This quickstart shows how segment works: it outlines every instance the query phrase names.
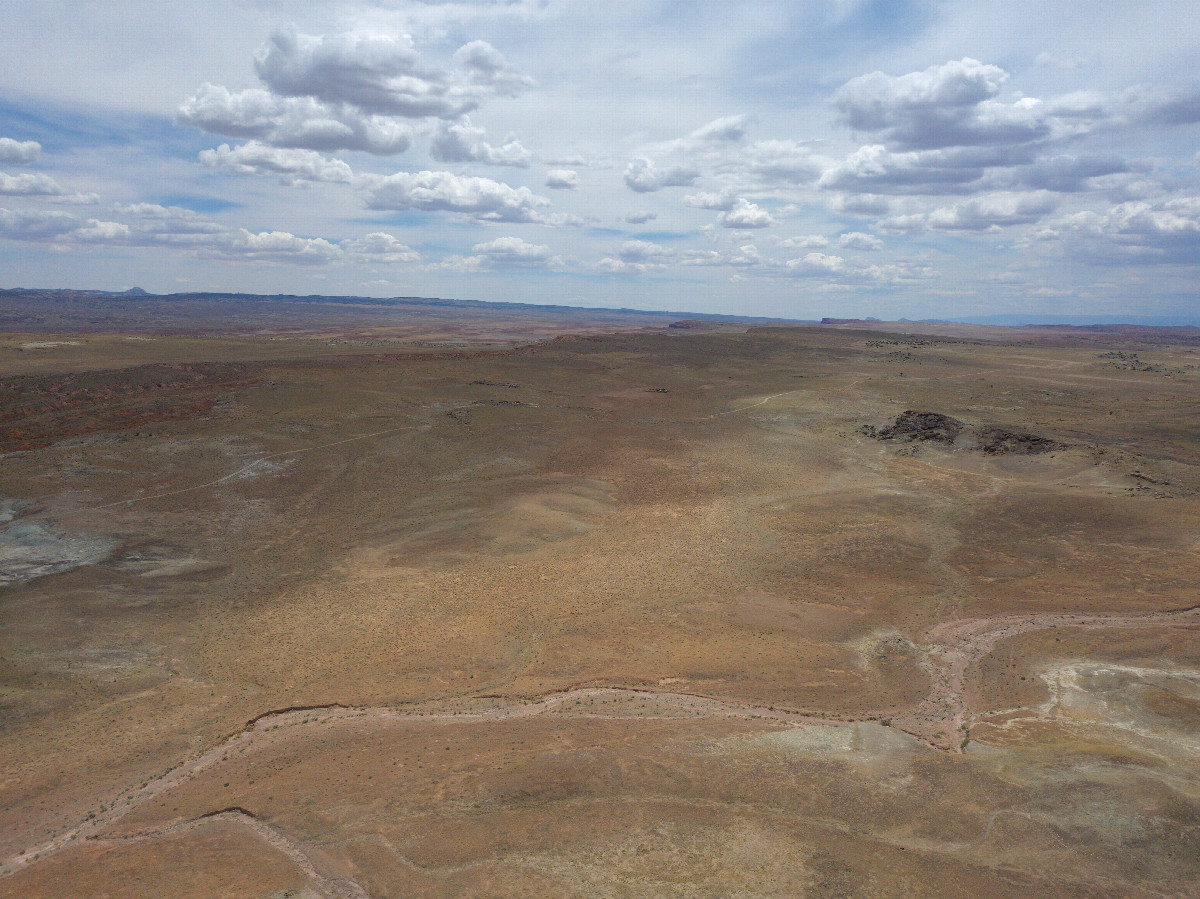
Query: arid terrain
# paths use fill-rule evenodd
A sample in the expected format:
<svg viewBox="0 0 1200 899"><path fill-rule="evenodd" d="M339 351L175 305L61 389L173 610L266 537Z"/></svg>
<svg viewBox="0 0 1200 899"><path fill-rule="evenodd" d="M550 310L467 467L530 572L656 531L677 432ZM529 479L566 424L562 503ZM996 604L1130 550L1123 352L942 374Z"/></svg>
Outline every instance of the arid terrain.
<svg viewBox="0 0 1200 899"><path fill-rule="evenodd" d="M866 322L786 326L621 314L413 305L405 311L298 304L225 311L133 297L106 321L104 301L86 298L39 319L37 296L8 303L0 360L0 897L389 897L1200 896L1200 332L1189 329L987 327Z"/></svg>

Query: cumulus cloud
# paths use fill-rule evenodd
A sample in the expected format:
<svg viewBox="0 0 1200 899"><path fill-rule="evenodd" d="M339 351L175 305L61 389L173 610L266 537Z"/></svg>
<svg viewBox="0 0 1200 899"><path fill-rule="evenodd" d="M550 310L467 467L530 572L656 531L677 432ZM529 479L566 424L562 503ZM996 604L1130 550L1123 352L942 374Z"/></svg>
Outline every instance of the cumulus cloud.
<svg viewBox="0 0 1200 899"><path fill-rule="evenodd" d="M789 274L802 276L809 275L826 275L839 273L845 270L846 266L844 258L836 255L813 252L801 257L790 260L785 263L785 268Z"/></svg>
<svg viewBox="0 0 1200 899"><path fill-rule="evenodd" d="M622 244L616 255L622 261L628 263L655 263L662 262L672 257L674 253L662 245L652 242L640 240L630 240Z"/></svg>
<svg viewBox="0 0 1200 899"><path fill-rule="evenodd" d="M535 84L533 79L521 73L509 64L500 52L490 44L481 40L475 40L464 45L455 53L454 60L467 74L471 82L491 89L500 95L515 96Z"/></svg>
<svg viewBox="0 0 1200 899"><path fill-rule="evenodd" d="M763 140L750 145L743 150L729 166L735 169L741 169L761 182L769 184L806 184L812 181L825 166L826 162L809 145L792 140Z"/></svg>
<svg viewBox="0 0 1200 899"><path fill-rule="evenodd" d="M546 181L546 186L551 189L568 190L573 190L577 188L580 182L577 172L572 170L560 169L552 169L547 172Z"/></svg>
<svg viewBox="0 0 1200 899"><path fill-rule="evenodd" d="M52 240L68 233L81 225L80 218L67 212L11 210L0 207L0 234L9 239L25 241L43 241Z"/></svg>
<svg viewBox="0 0 1200 899"><path fill-rule="evenodd" d="M303 181L351 183L353 176L350 166L342 160L327 158L312 150L276 148L253 141L235 148L223 143L218 148L201 151L199 155L200 161L210 167L245 175L279 175L286 184Z"/></svg>
<svg viewBox="0 0 1200 899"><path fill-rule="evenodd" d="M112 209L124 219L134 221L136 230L146 233L153 233L161 236L176 235L213 234L228 230L226 226L204 219L194 211L176 206L165 207L158 204L141 203L127 205L117 204Z"/></svg>
<svg viewBox="0 0 1200 899"><path fill-rule="evenodd" d="M574 223L567 217L544 214L540 211L551 203L545 198L534 194L526 187L514 188L506 184L482 177L464 176L442 171L422 171L415 173L400 172L389 176L364 175L362 180L367 189L366 203L372 209L397 210L442 211L463 214L480 221L509 222L539 222L545 224L565 224Z"/></svg>
<svg viewBox="0 0 1200 899"><path fill-rule="evenodd" d="M360 238L341 241L342 250L359 260L382 263L420 263L420 255L414 250L386 232L374 232Z"/></svg>
<svg viewBox="0 0 1200 899"><path fill-rule="evenodd" d="M854 130L879 134L898 149L930 149L957 146L1028 143L1046 138L1050 132L1041 100L1023 97L1007 104L994 99L1009 76L1002 68L966 58L896 77L878 71L852 79L836 92L834 102L842 122Z"/></svg>
<svg viewBox="0 0 1200 899"><path fill-rule="evenodd" d="M815 248L822 248L828 246L829 241L826 237L819 235L807 235L809 236L795 237L782 239L777 242L779 246L783 247L796 249Z"/></svg>
<svg viewBox="0 0 1200 899"><path fill-rule="evenodd" d="M727 188L717 193L705 192L689 195L684 198L684 203L695 208L715 210L719 210L723 213L718 217L718 222L723 226L729 228L764 228L774 223L773 217L755 204L737 196L735 192Z"/></svg>
<svg viewBox="0 0 1200 899"><path fill-rule="evenodd" d="M649 158L641 157L629 163L624 174L624 181L631 190L641 193L654 192L670 186L690 186L699 176L698 170L685 166L672 166L661 169Z"/></svg>
<svg viewBox="0 0 1200 899"><path fill-rule="evenodd" d="M685 196L683 201L685 205L702 209L727 211L732 209L740 201L735 191L727 188L719 192L703 192Z"/></svg>
<svg viewBox="0 0 1200 899"><path fill-rule="evenodd" d="M510 136L504 145L495 147L483 141L485 129L473 127L468 119L456 124L440 123L432 138L430 151L433 158L443 162L468 162L472 161L501 166L528 167L531 157L530 152L514 137Z"/></svg>
<svg viewBox="0 0 1200 899"><path fill-rule="evenodd" d="M68 193L59 183L49 176L41 173L23 173L16 175L0 173L0 195L19 196L34 196L55 197L64 195Z"/></svg>
<svg viewBox="0 0 1200 899"><path fill-rule="evenodd" d="M607 274L640 274L653 271L661 271L666 267L656 263L632 263L611 257L604 257L592 266L596 271Z"/></svg>
<svg viewBox="0 0 1200 899"><path fill-rule="evenodd" d="M767 211L752 203L740 198L732 207L718 216L718 221L723 227L742 229L756 229L768 227L774 223L774 219Z"/></svg>
<svg viewBox="0 0 1200 899"><path fill-rule="evenodd" d="M686 250L679 257L680 264L690 266L731 266L743 269L753 268L765 265L767 261L759 253L755 245L743 245L728 251L708 250Z"/></svg>
<svg viewBox="0 0 1200 899"><path fill-rule="evenodd" d="M882 145L867 145L860 148L822 174L817 183L823 189L855 193L894 194L928 194L932 195L976 192L991 186L983 182L990 169L1031 165L1037 157L1031 148L976 148L972 147L893 153Z"/></svg>
<svg viewBox="0 0 1200 899"><path fill-rule="evenodd" d="M412 128L407 124L385 116L365 114L351 107L332 106L312 97L279 97L263 89L249 89L234 93L221 86L206 84L179 108L177 115L180 121L208 132L227 136L258 139L274 146L328 151L337 150L357 150L377 155L390 155L406 151L412 144Z"/></svg>
<svg viewBox="0 0 1200 899"><path fill-rule="evenodd" d="M665 270L667 262L673 259L676 254L672 250L654 242L639 240L630 240L623 243L613 255L604 257L592 266L599 272L610 274L639 274Z"/></svg>
<svg viewBox="0 0 1200 899"><path fill-rule="evenodd" d="M1115 174L1124 174L1130 172L1130 167L1124 160L1111 156L1075 156L1062 155L1040 160L1017 171L1016 176L1028 188L1052 190L1058 192L1079 192L1089 188L1093 179Z"/></svg>
<svg viewBox="0 0 1200 899"><path fill-rule="evenodd" d="M123 223L90 219L83 226L76 229L72 232L72 238L84 242L108 242L125 239L131 236L131 230L129 226Z"/></svg>
<svg viewBox="0 0 1200 899"><path fill-rule="evenodd" d="M40 173L30 173L26 172L15 175L0 172L0 195L34 198L58 203L81 204L93 204L99 202L99 197L94 193L71 192L50 176Z"/></svg>
<svg viewBox="0 0 1200 899"><path fill-rule="evenodd" d="M651 211L640 210L629 213L624 219L628 223L637 225L646 223L657 219L657 213Z"/></svg>
<svg viewBox="0 0 1200 899"><path fill-rule="evenodd" d="M19 141L6 137L0 137L0 163L20 165L29 164L37 160L41 154L42 146L36 141Z"/></svg>
<svg viewBox="0 0 1200 899"><path fill-rule="evenodd" d="M0 234L11 239L52 243L56 245L113 245L137 247L167 247L209 259L266 263L325 264L338 260L343 254L342 249L322 238L305 238L283 231L253 232L243 228L232 228L203 220L188 210L151 204L137 204L127 206L117 205L111 210L128 221L85 220L66 212L23 212L0 209Z"/></svg>
<svg viewBox="0 0 1200 899"><path fill-rule="evenodd" d="M859 215L884 215L890 210L890 202L887 197L866 193L858 194L843 194L833 197L830 203L831 208L837 212Z"/></svg>
<svg viewBox="0 0 1200 899"><path fill-rule="evenodd" d="M974 198L949 206L941 207L928 212L893 217L880 222L879 227L889 231L935 230L940 231L996 231L1000 228L1037 222L1055 210L1059 204L1059 198L1047 190L1028 193L1001 193Z"/></svg>
<svg viewBox="0 0 1200 899"><path fill-rule="evenodd" d="M861 232L848 232L838 237L837 246L843 249L852 249L872 251L882 249L884 245L882 240L872 235Z"/></svg>
<svg viewBox="0 0 1200 899"><path fill-rule="evenodd" d="M1071 214L1053 221L1034 237L1044 239L1063 239L1074 254L1100 264L1118 264L1128 262L1194 264L1200 257L1200 196L1189 196L1153 203L1138 201L1119 204L1101 212L1088 211Z"/></svg>
<svg viewBox="0 0 1200 899"><path fill-rule="evenodd" d="M297 236L289 232L279 231L254 233L242 227L221 234L196 248L200 256L211 258L223 258L257 262L321 265L328 263L341 256L343 250L323 238L306 238Z"/></svg>
<svg viewBox="0 0 1200 899"><path fill-rule="evenodd" d="M502 237L491 241L474 245L470 257L452 257L445 263L448 267L463 271L475 271L519 268L524 269L558 269L564 265L562 258L553 254L548 246L529 243L518 237Z"/></svg>
<svg viewBox="0 0 1200 899"><path fill-rule="evenodd" d="M441 117L453 118L478 107L478 95L465 91L444 72L423 62L408 35L348 33L317 36L300 34L293 29L276 30L255 55L255 69L260 79L277 96L314 98L333 104L350 104L365 113L412 118Z"/></svg>
<svg viewBox="0 0 1200 899"><path fill-rule="evenodd" d="M1119 101L1118 114L1124 121L1134 125L1175 126L1200 123L1200 85L1193 84L1186 88L1171 91L1159 90L1134 89L1126 92Z"/></svg>
<svg viewBox="0 0 1200 899"><path fill-rule="evenodd" d="M454 120L475 109L491 94L513 95L533 83L511 67L492 46L479 40L463 46L455 56L459 69L450 72L423 61L408 35L351 32L313 37L288 29L274 32L255 55L255 70L265 87L234 92L223 86L205 84L178 109L178 120L214 134L256 139L278 147L318 150L356 150L387 156L408 150L413 138L409 121L433 118ZM468 158L508 165L524 165L528 158L519 144L494 148L467 143Z"/></svg>

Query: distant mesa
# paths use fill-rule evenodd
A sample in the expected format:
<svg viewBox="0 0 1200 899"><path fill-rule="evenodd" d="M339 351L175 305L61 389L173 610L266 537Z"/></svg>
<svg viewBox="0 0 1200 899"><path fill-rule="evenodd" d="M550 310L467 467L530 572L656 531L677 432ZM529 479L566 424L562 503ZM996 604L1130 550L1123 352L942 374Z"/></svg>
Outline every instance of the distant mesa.
<svg viewBox="0 0 1200 899"><path fill-rule="evenodd" d="M137 296L142 297L147 296L151 296L151 294L143 289L136 286L123 291L122 295L129 296Z"/></svg>

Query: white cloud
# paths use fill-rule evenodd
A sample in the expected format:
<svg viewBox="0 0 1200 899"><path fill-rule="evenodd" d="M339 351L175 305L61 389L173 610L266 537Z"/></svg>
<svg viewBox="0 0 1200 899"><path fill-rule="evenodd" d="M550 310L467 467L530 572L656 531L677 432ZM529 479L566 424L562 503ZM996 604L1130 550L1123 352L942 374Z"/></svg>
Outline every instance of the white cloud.
<svg viewBox="0 0 1200 899"><path fill-rule="evenodd" d="M528 269L559 269L565 264L562 258L553 254L548 246L529 243L518 237L502 237L491 241L474 245L472 249L473 255L468 257L452 257L446 261L445 266L461 271L474 271L521 268Z"/></svg>
<svg viewBox="0 0 1200 899"><path fill-rule="evenodd" d="M228 230L227 227L204 219L193 211L179 207L165 207L157 204L142 203L125 205L117 204L112 210L127 220L134 220L136 229L141 232L163 235L182 234L213 234Z"/></svg>
<svg viewBox="0 0 1200 899"><path fill-rule="evenodd" d="M547 172L546 181L546 186L551 189L568 190L575 190L579 185L579 178L577 172L572 170L560 169L552 169Z"/></svg>
<svg viewBox="0 0 1200 899"><path fill-rule="evenodd" d="M526 187L514 188L506 184L482 177L464 176L442 171L423 171L415 173L400 172L389 176L361 176L367 188L367 204L371 209L394 210L444 211L463 214L480 221L513 222L539 222L547 224L571 223L566 219L539 212L550 204L549 200L534 194Z"/></svg>
<svg viewBox="0 0 1200 899"><path fill-rule="evenodd" d="M692 146L709 143L734 142L740 141L744 137L749 118L745 115L733 115L716 119L694 130L682 139L688 146Z"/></svg>
<svg viewBox="0 0 1200 899"><path fill-rule="evenodd" d="M735 167L740 166L750 175L767 184L806 184L812 181L826 165L826 161L814 152L809 145L793 140L763 140L750 145L739 156Z"/></svg>
<svg viewBox="0 0 1200 899"><path fill-rule="evenodd" d="M838 247L844 249L852 249L873 251L882 249L884 245L882 240L872 235L861 232L848 232L840 236L837 242Z"/></svg>
<svg viewBox="0 0 1200 899"><path fill-rule="evenodd" d="M514 137L510 136L504 145L495 147L483 141L485 129L473 127L468 118L460 123L440 123L432 138L430 151L433 158L443 162L481 162L486 164L502 166L528 167L531 157L530 152Z"/></svg>
<svg viewBox="0 0 1200 899"><path fill-rule="evenodd" d="M891 195L928 195L967 194L999 189L1010 189L1021 184L1024 179L1035 179L1042 166L1035 148L1030 146L964 147L894 153L882 145L866 145L824 171L817 183L818 187L828 190ZM1080 171L1076 178L1087 177Z"/></svg>
<svg viewBox="0 0 1200 899"><path fill-rule="evenodd" d="M23 173L16 175L12 175L0 172L0 195L52 197L62 196L68 193L59 183L49 176L41 173Z"/></svg>
<svg viewBox="0 0 1200 899"><path fill-rule="evenodd" d="M317 150L357 150L378 155L390 155L406 151L412 144L412 129L408 124L383 116L364 114L351 107L330 105L311 97L280 97L258 88L232 93L225 87L205 84L179 108L177 115L180 122L220 135L257 139L276 146Z"/></svg>
<svg viewBox="0 0 1200 899"><path fill-rule="evenodd" d="M479 96L453 81L448 73L423 63L408 34L351 33L311 36L289 29L274 32L256 54L254 68L262 81L277 96L314 98L332 104L349 104L368 114L419 118L434 117L453 118L478 107Z"/></svg>
<svg viewBox="0 0 1200 899"><path fill-rule="evenodd" d="M844 194L833 197L829 206L836 212L860 215L882 215L887 213L890 209L891 204L888 198L874 194L864 193L857 194Z"/></svg>
<svg viewBox="0 0 1200 899"><path fill-rule="evenodd" d="M899 149L928 149L999 144L1021 144L1046 138L1050 132L1041 101L1024 97L1007 104L994 99L1009 76L1002 68L967 58L896 77L878 71L852 79L836 92L834 101L843 123L855 130L881 134Z"/></svg>
<svg viewBox="0 0 1200 899"><path fill-rule="evenodd" d="M671 166L662 170L648 158L640 157L629 163L624 174L624 181L631 190L641 193L654 192L670 186L690 186L699 175L698 170L685 166Z"/></svg>
<svg viewBox="0 0 1200 899"><path fill-rule="evenodd" d="M683 201L685 205L702 209L728 211L741 201L733 190L727 188L717 193L705 192L685 196Z"/></svg>
<svg viewBox="0 0 1200 899"><path fill-rule="evenodd" d="M799 275L826 275L839 273L845 270L846 266L843 257L815 252L785 262L785 268L790 274Z"/></svg>
<svg viewBox="0 0 1200 899"><path fill-rule="evenodd" d="M657 243L640 240L631 240L623 243L616 256L623 262L630 263L660 263L670 258L674 255L673 251Z"/></svg>
<svg viewBox="0 0 1200 899"><path fill-rule="evenodd" d="M1092 185L1092 179L1130 172L1130 167L1124 160L1111 156L1083 156L1061 155L1039 160L1031 165L1017 170L1013 176L1028 188L1052 190L1058 192L1077 192L1089 189Z"/></svg>
<svg viewBox="0 0 1200 899"><path fill-rule="evenodd" d="M42 146L36 141L19 141L5 137L0 137L0 163L22 165L31 163L37 160L41 154Z"/></svg>
<svg viewBox="0 0 1200 899"><path fill-rule="evenodd" d="M664 270L665 266L658 263L632 263L611 257L603 257L593 267L596 271L607 274L640 274Z"/></svg>
<svg viewBox="0 0 1200 899"><path fill-rule="evenodd" d="M200 255L211 258L229 258L257 262L319 265L328 263L340 257L343 251L337 246L322 238L303 238L288 232L278 231L254 233L242 227L219 235L214 239L199 245L196 249Z"/></svg>
<svg viewBox="0 0 1200 899"><path fill-rule="evenodd" d="M828 247L829 241L826 237L819 235L808 235L810 236L796 237L782 239L777 242L779 246L789 248L799 249Z"/></svg>
<svg viewBox="0 0 1200 899"><path fill-rule="evenodd" d="M25 172L14 175L0 172L0 196L10 196L32 198L63 204L94 204L100 201L96 193L71 192L50 176L40 173Z"/></svg>
<svg viewBox="0 0 1200 899"><path fill-rule="evenodd" d="M255 55L255 70L266 88L253 88L234 92L220 85L205 84L178 108L179 121L219 135L257 139L275 146L315 150L356 150L387 156L409 149L413 132L406 120L455 119L479 107L486 97L499 94L512 96L534 83L511 67L489 43L473 41L456 52L457 71L444 70L421 59L408 35L376 32L349 32L317 36L300 34L294 28L274 32ZM461 134L439 133L434 143L446 161L481 161L503 165L526 165L530 154L513 139L498 149L482 143L467 122Z"/></svg>
<svg viewBox="0 0 1200 899"><path fill-rule="evenodd" d="M454 55L455 62L466 71L471 82L477 85L485 86L502 95L514 96L535 85L534 80L520 72L509 64L498 50L490 44L481 40L476 40L463 45Z"/></svg>
<svg viewBox="0 0 1200 899"><path fill-rule="evenodd" d="M81 224L80 220L70 213L53 211L41 211L33 212L0 208L0 234L10 239L25 241L45 241L57 238L72 231Z"/></svg>
<svg viewBox="0 0 1200 899"><path fill-rule="evenodd" d="M758 206L743 199L739 199L729 210L721 213L718 217L719 223L725 228L755 229L768 227L774 223L774 219L769 213Z"/></svg>
<svg viewBox="0 0 1200 899"><path fill-rule="evenodd" d="M625 217L625 221L630 224L640 225L655 220L659 216L655 212L643 210L639 210L630 213Z"/></svg>
<svg viewBox="0 0 1200 899"><path fill-rule="evenodd" d="M115 205L112 211L131 220L126 222L91 219L84 221L69 213L57 212L29 213L0 209L0 235L16 240L46 242L55 244L112 245L139 247L168 247L204 258L269 263L326 264L342 257L342 249L322 238L303 238L286 231L252 232L243 228L232 228L204 221L188 210L151 204Z"/></svg>
<svg viewBox="0 0 1200 899"><path fill-rule="evenodd" d="M682 265L695 266L731 266L740 268L744 270L767 265L768 261L761 256L755 246L747 244L728 251L705 250L707 251L688 250L681 254L679 261Z"/></svg>
<svg viewBox="0 0 1200 899"><path fill-rule="evenodd" d="M360 238L341 241L342 250L356 258L371 262L386 263L420 263L420 255L414 250L386 232L374 232Z"/></svg>
<svg viewBox="0 0 1200 899"><path fill-rule="evenodd" d="M1044 239L1064 239L1074 253L1101 264L1119 264L1129 262L1195 264L1200 257L1200 196L1176 198L1157 203L1138 201L1119 204L1099 213L1090 211L1071 214L1050 222L1046 228L1034 236Z"/></svg>
<svg viewBox="0 0 1200 899"><path fill-rule="evenodd" d="M130 227L123 223L90 219L84 226L74 230L71 235L76 239L85 242L110 242L130 237L131 233Z"/></svg>
<svg viewBox="0 0 1200 899"><path fill-rule="evenodd" d="M228 144L222 144L218 148L200 151L199 160L207 166L245 175L279 175L285 183L305 181L350 183L354 175L349 165L342 160L327 158L312 150L276 148L252 141L231 149Z"/></svg>
<svg viewBox="0 0 1200 899"><path fill-rule="evenodd" d="M878 227L894 232L919 230L952 231L996 231L1000 228L1037 222L1055 210L1059 204L1059 198L1047 190L1028 193L1000 193L973 198L950 206L940 207L928 212L896 216L879 223Z"/></svg>

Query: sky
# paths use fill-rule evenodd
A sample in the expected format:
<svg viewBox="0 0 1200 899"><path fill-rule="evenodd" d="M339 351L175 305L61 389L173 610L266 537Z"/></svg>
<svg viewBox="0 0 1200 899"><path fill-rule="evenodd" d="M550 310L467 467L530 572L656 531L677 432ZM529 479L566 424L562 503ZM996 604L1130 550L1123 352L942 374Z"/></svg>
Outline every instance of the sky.
<svg viewBox="0 0 1200 899"><path fill-rule="evenodd" d="M433 297L790 317L945 318L999 313L1200 317L1200 5L1193 1L744 0L737 2L634 0L212 0L204 4L145 0L6 0L0 44L0 286Z"/></svg>

